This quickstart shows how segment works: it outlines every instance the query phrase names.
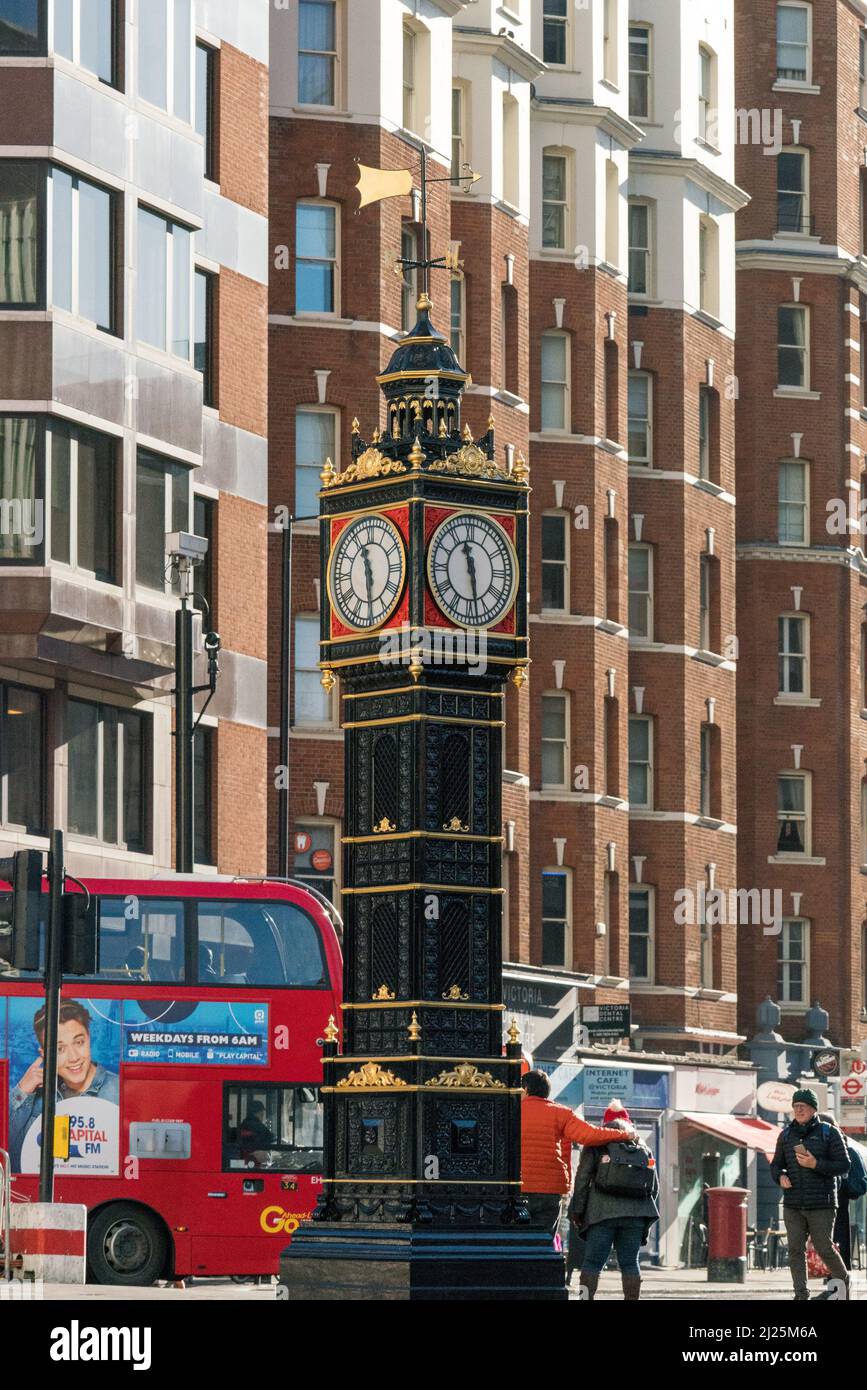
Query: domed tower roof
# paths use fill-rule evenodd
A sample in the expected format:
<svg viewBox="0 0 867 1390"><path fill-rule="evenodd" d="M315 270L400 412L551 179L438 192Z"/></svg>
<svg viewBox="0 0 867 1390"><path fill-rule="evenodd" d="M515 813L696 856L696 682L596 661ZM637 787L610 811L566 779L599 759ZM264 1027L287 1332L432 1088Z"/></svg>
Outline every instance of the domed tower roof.
<svg viewBox="0 0 867 1390"><path fill-rule="evenodd" d="M435 329L430 319L431 301L426 293L422 293L417 302L418 316L414 328L400 341L383 373L376 377L387 399L418 390L418 384L433 376L440 379L443 394L447 392L456 397L460 395L469 378L469 374L462 370L455 353L447 339Z"/></svg>

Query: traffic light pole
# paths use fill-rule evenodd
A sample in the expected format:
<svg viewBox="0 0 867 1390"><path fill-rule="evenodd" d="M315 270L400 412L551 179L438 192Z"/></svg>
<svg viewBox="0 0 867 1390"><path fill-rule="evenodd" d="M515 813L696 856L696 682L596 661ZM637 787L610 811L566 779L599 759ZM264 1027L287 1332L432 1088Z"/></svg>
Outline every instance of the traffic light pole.
<svg viewBox="0 0 867 1390"><path fill-rule="evenodd" d="M175 626L176 664L175 717L176 763L175 788L176 873L192 873L194 864L193 819L193 757L192 614L187 595L183 592L180 606L176 613Z"/></svg>
<svg viewBox="0 0 867 1390"><path fill-rule="evenodd" d="M48 929L46 937L45 988L45 1022L43 1040L43 1096L39 1196L40 1203L52 1202L54 1191L54 1134L57 1082L57 1062L60 996L62 980L63 940L64 839L62 831L54 829L51 833L48 872L50 889Z"/></svg>

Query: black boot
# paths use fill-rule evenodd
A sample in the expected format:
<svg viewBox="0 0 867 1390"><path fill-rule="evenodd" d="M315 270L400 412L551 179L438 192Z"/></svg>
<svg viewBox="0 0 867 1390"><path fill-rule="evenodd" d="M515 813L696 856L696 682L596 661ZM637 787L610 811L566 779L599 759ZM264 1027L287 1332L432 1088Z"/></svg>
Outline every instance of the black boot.
<svg viewBox="0 0 867 1390"><path fill-rule="evenodd" d="M640 1275L622 1273L621 1278L623 1293L625 1301L639 1301L640 1295L641 1280Z"/></svg>
<svg viewBox="0 0 867 1390"><path fill-rule="evenodd" d="M581 1301L594 1301L600 1277L598 1273L592 1273L582 1272L579 1287L582 1291L581 1296Z"/></svg>

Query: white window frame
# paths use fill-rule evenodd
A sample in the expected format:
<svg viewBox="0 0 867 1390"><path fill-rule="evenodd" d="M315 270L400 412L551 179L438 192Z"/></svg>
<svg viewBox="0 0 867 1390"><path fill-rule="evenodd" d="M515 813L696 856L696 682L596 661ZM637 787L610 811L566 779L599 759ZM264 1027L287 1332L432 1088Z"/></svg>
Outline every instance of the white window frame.
<svg viewBox="0 0 867 1390"><path fill-rule="evenodd" d="M194 357L196 317L195 310L195 233L189 228L143 202L138 202L136 216L136 237L138 242L140 234L140 213L146 213L164 224L167 241L165 299L166 303L165 346L150 343L139 336L139 317L140 291L137 284L135 337L137 342L157 352L161 352L179 361L186 361L192 365ZM173 351L175 321L174 287L175 253L175 230L186 233L189 237L189 303L188 307L189 349L186 357Z"/></svg>
<svg viewBox="0 0 867 1390"><path fill-rule="evenodd" d="M46 253L47 302L51 307L93 324L102 331L118 337L116 293L118 242L120 234L118 228L118 196L115 190L62 165L52 164L48 171L48 186L46 203L47 221ZM80 184L85 184L109 198L109 265L109 325L98 324L82 312L80 301L81 242L80 235ZM71 308L58 304L55 299L54 265L57 248L55 233L55 177L62 174L71 180L71 243L67 248L70 276Z"/></svg>
<svg viewBox="0 0 867 1390"><path fill-rule="evenodd" d="M711 651L712 581L712 557L707 553L702 553L699 558L699 651Z"/></svg>
<svg viewBox="0 0 867 1390"><path fill-rule="evenodd" d="M519 205L521 186L520 108L517 98L509 91L504 91L502 98L501 137L502 148L501 171L501 191L502 201L509 207L517 209Z"/></svg>
<svg viewBox="0 0 867 1390"><path fill-rule="evenodd" d="M299 318L321 318L334 319L340 317L341 307L341 210L340 205L327 199L309 198L297 199L294 231L295 239L296 283L296 299L295 316ZM334 259L324 257L299 257L297 250L297 209L304 206L317 206L332 209L334 216ZM297 264L298 260L313 264L330 264L332 268L333 309L300 310L297 305Z"/></svg>
<svg viewBox="0 0 867 1390"><path fill-rule="evenodd" d="M450 342L460 364L466 368L466 305L467 301L465 276L461 273L452 273L450 280ZM457 324L455 313L455 296L458 300Z"/></svg>
<svg viewBox="0 0 867 1390"><path fill-rule="evenodd" d="M298 416L302 414L331 416L333 424L334 445L331 460L336 472L340 473L340 434L341 422L339 409L333 406L308 403L296 405L295 432L293 455L295 462L295 504L297 513L298 475L300 469L313 471L313 465L299 465L297 457L297 442ZM294 523L300 531L309 530L318 534L318 519ZM325 462L324 458L317 470L317 492L321 486L318 474Z"/></svg>
<svg viewBox="0 0 867 1390"><path fill-rule="evenodd" d="M776 390L786 392L805 392L811 390L811 323L810 306L799 303L782 303L777 306L778 327L777 332L777 376L780 377L780 351L797 352L802 354L804 380L799 384L783 384L778 380ZM780 313L783 309L800 312L804 319L804 345L802 349L795 344L785 344L780 341Z"/></svg>
<svg viewBox="0 0 867 1390"><path fill-rule="evenodd" d="M643 22L630 22L629 27L629 57L628 96L630 100L629 118L634 121L650 123L653 119L654 96L653 91L653 25ZM632 43L633 33L639 30L643 31L646 36L647 62L647 71L632 68ZM647 98L647 110L643 112L636 112L631 109L632 80L633 74L646 78Z"/></svg>
<svg viewBox="0 0 867 1390"><path fill-rule="evenodd" d="M647 554L647 590L633 587L631 569L628 564L628 603L634 596L645 600L647 620L645 626L647 631L640 632L629 624L630 641L654 642L654 547L647 542L628 542L628 561L634 553L643 552Z"/></svg>
<svg viewBox="0 0 867 1390"><path fill-rule="evenodd" d="M563 43L564 63L554 63L553 60L543 59L547 67L560 68L569 67L570 51L570 35L569 12L570 6L567 0L566 15L553 14L549 15L545 13L545 0L543 0L542 9L543 14L542 21L543 28L542 33L542 54L544 58L544 29L546 24L555 24L562 29L564 34Z"/></svg>
<svg viewBox="0 0 867 1390"><path fill-rule="evenodd" d="M561 690L544 691L541 697L540 708L540 785L545 790L567 790L569 786L570 772L570 732L571 702L569 692ZM544 733L544 707L546 701L558 700L562 707L564 734L562 739L547 738ZM549 743L562 750L562 779L554 782L546 781L544 777L544 749Z"/></svg>
<svg viewBox="0 0 867 1390"><path fill-rule="evenodd" d="M292 688L293 730L320 730L333 729L336 722L337 700L337 684L329 692L323 691L324 701L327 712L325 721L299 719L297 692L297 680L299 675L309 675L315 672L319 681L318 661L316 668L299 665L297 654L297 643L298 625L302 623L315 624L318 632L321 616L317 613L298 612L293 615L292 636Z"/></svg>
<svg viewBox="0 0 867 1390"><path fill-rule="evenodd" d="M569 513L560 509L549 509L542 513L542 518L555 518L560 521L563 533L564 560L546 559L544 552L544 525L540 534L540 557L542 566L556 567L563 570L563 604L555 608L546 605L544 601L544 582L540 589L541 611L551 613L566 613L570 611L571 530Z"/></svg>
<svg viewBox="0 0 867 1390"><path fill-rule="evenodd" d="M810 204L810 149L799 145L783 146L776 160L777 225L776 230L778 234L788 235L809 234L811 213ZM803 190L789 190L780 188L779 159L784 155L795 155L803 161ZM797 228L780 227L780 215L779 198L781 192L790 197L799 197L801 205L800 224Z"/></svg>
<svg viewBox="0 0 867 1390"><path fill-rule="evenodd" d="M163 524L163 536L179 529L175 522L173 502L173 492L170 469L172 466L186 469L189 476L188 483L188 513L186 527L180 528L191 532L194 502L194 470L186 467L181 461L139 446L135 458L135 480L134 489L137 489L137 479L139 463L145 462L153 466L163 466L164 517ZM178 591L168 570L168 557L166 556L166 574L162 591L145 584L139 577L136 562L135 573L135 581L136 589L152 595L162 592L169 596Z"/></svg>
<svg viewBox="0 0 867 1390"><path fill-rule="evenodd" d="M119 458L119 442L116 436L78 426L55 417L49 417L45 433L45 481L47 525L46 530L46 555L52 567L59 566L65 571L74 571L116 588L122 586L122 560L119 554L118 519L116 511L121 481ZM110 447L114 477L112 503L116 512L109 522L113 553L113 579L98 577L93 570L79 563L78 550L79 483L79 451L82 434L94 435ZM52 503L55 461L55 432L62 433L65 428L69 430L69 506L67 520L69 531L69 561L58 559L53 553L55 541L53 532Z"/></svg>
<svg viewBox="0 0 867 1390"><path fill-rule="evenodd" d="M717 84L717 54L706 44L702 42L699 46L698 85L698 140L712 149L718 149L717 121L718 117L716 88ZM707 85L705 85L705 75L707 75Z"/></svg>
<svg viewBox="0 0 867 1390"><path fill-rule="evenodd" d="M331 817L298 816L293 822L293 834L299 830L308 829L329 829L333 831L332 850L332 869L330 873L321 875L322 879L332 878L334 886L334 905L339 911L342 881L341 874L342 867L341 840L341 822ZM299 881L316 887L317 878L305 872L302 867Z"/></svg>
<svg viewBox="0 0 867 1390"><path fill-rule="evenodd" d="M540 943L540 964L543 955L544 927L545 922L564 922L564 958L561 964L549 964L543 967L549 969L571 970L572 966L573 944L573 878L571 868L564 866L550 866L542 869L542 877L551 874L565 879L565 898L566 914L565 918L547 918L542 915L543 909L544 891L540 903L540 920L542 929Z"/></svg>
<svg viewBox="0 0 867 1390"><path fill-rule="evenodd" d="M810 462L800 459L782 459L778 461L777 480L777 541L779 545L803 547L810 545ZM801 470L804 481L804 502L781 500L780 491L783 467L795 466ZM802 540L783 539L780 522L782 506L790 508L797 507L802 509L804 523Z"/></svg>
<svg viewBox="0 0 867 1390"><path fill-rule="evenodd" d="M140 4L161 4L165 5L166 21L166 106L156 105L142 94L139 82L141 70L139 42L136 46L136 91L137 99L153 109L162 111L176 120L186 125L193 125L195 117L195 90L196 68L195 58L196 8L195 0L190 4L191 14L189 55L190 71L189 81L190 109L186 114L179 114L174 110L175 92L175 0L139 0ZM136 36L140 42L140 30Z"/></svg>
<svg viewBox="0 0 867 1390"><path fill-rule="evenodd" d="M62 53L55 47L57 34L56 23L52 15L53 30L51 48L60 57L89 73L102 83L116 88L118 84L118 37L117 30L120 24L119 7L117 0L111 5L111 32L110 36L112 77L108 82L92 69L83 64L81 58L81 0L70 0L72 19L72 57Z"/></svg>
<svg viewBox="0 0 867 1390"><path fill-rule="evenodd" d="M340 107L340 87L341 71L340 60L341 38L341 21L340 0L326 0L326 3L332 3L334 14L334 38L335 46L334 50L302 49L300 41L300 3L298 17L299 21L296 77L298 105L308 110L334 110ZM303 101L301 94L300 72L302 55L307 55L330 58L332 67L332 87L334 98L333 103L312 103Z"/></svg>
<svg viewBox="0 0 867 1390"><path fill-rule="evenodd" d="M778 615L778 695L798 699L810 697L811 684L810 641L811 636L809 615L802 612L786 611ZM801 661L803 691L793 691L788 688L788 676L780 681L780 669L790 670L790 663ZM799 623L802 629L803 639L803 654L793 653L788 648L788 625L792 623ZM786 624L785 635L780 635L780 624Z"/></svg>
<svg viewBox="0 0 867 1390"><path fill-rule="evenodd" d="M800 861L811 858L813 853L812 844L812 776L810 772L797 769L784 769L777 774L777 807L776 820L777 828L776 845L774 853L777 859ZM783 813L779 808L779 783L783 778L800 780L804 787L804 811ZM796 821L803 826L803 834L804 852L782 850L778 847L780 827L782 820Z"/></svg>
<svg viewBox="0 0 867 1390"><path fill-rule="evenodd" d="M627 933L630 946L632 937L630 908L633 895L643 895L647 901L647 975L632 975L630 962L630 979L631 983L652 984L655 980L655 886L641 883L630 883L628 887L627 912Z"/></svg>
<svg viewBox="0 0 867 1390"><path fill-rule="evenodd" d="M408 131L415 131L417 115L416 102L417 94L418 36L416 30L405 20L402 27L401 73L402 77L402 127Z"/></svg>
<svg viewBox="0 0 867 1390"><path fill-rule="evenodd" d="M712 443L712 429L713 425L711 388L704 385L699 387L699 464L698 477L703 480L709 480L711 475Z"/></svg>
<svg viewBox="0 0 867 1390"><path fill-rule="evenodd" d="M778 52L779 42L778 38L779 26L775 23L775 61L774 65L775 85L782 84L799 88L812 86L813 41L813 8L811 3L806 3L802 0L778 0L777 11L777 19L781 10L785 9L806 11L807 27L805 50L805 63L806 69L804 78L795 78L783 76L779 72Z"/></svg>
<svg viewBox="0 0 867 1390"><path fill-rule="evenodd" d="M718 320L720 307L719 298L719 225L707 215L699 218L699 296L698 301L699 311Z"/></svg>
<svg viewBox="0 0 867 1390"><path fill-rule="evenodd" d="M614 267L620 266L620 208L621 204L620 185L620 172L615 161L609 158L606 162L605 181L605 257L608 264Z"/></svg>
<svg viewBox="0 0 867 1390"><path fill-rule="evenodd" d="M645 422L646 434L646 455L642 457L629 453L629 466L644 467L653 467L653 375L649 372L638 370L630 370L628 374L628 385L634 379L641 377L647 382L647 418L630 413L628 417L628 425L627 444L632 433L631 422L633 420Z"/></svg>
<svg viewBox="0 0 867 1390"><path fill-rule="evenodd" d="M712 787L713 769L713 725L704 722L700 727L700 743L699 814L705 818L710 818L712 814L712 807L713 791Z"/></svg>
<svg viewBox="0 0 867 1390"><path fill-rule="evenodd" d="M565 381L541 378L541 385L556 386L562 389L563 409L563 424L558 426L545 424L543 412L544 388L540 393L540 429L544 434L560 435L569 434L571 430L571 338L565 331L552 329L544 331L540 339L540 370L542 370L543 357L542 344L546 338L559 338L565 342L564 361Z"/></svg>
<svg viewBox="0 0 867 1390"><path fill-rule="evenodd" d="M646 768L647 798L642 802L632 800L631 791L631 779L628 777L629 803L630 809L650 810L654 809L655 757L655 733L653 716L630 714L628 718L627 739L627 773L634 766ZM647 728L647 761L633 759L629 745L629 732L633 724L643 723Z"/></svg>
<svg viewBox="0 0 867 1390"><path fill-rule="evenodd" d="M541 171L542 187L542 249L546 252L566 251L571 239L571 182L570 157L568 152L558 147L545 147L542 152L542 167ZM563 200L545 198L545 161L557 159L562 165L563 177ZM544 242L545 228L545 212L547 207L559 209L562 228L562 239L557 245Z"/></svg>
<svg viewBox="0 0 867 1390"><path fill-rule="evenodd" d="M97 708L100 712L97 718L97 767L95 776L97 832L94 836L69 828L68 835L71 844L105 845L125 850L129 853L148 854L153 852L154 830L154 805L153 784L144 779L139 795L144 833L144 848L129 848L123 834L125 816L124 797L126 766L126 730L122 716L126 714L138 715L142 733L145 770L153 763L155 734L153 717L142 707L111 698L106 699L101 694L83 695L76 686L75 692L70 692L64 708L64 743L68 754L70 732L69 704L73 701ZM115 792L116 802L114 813L117 827L117 839L106 839L105 763L106 715L109 711L114 713L117 739ZM67 761L66 774L68 780L70 769Z"/></svg>
<svg viewBox="0 0 867 1390"><path fill-rule="evenodd" d="M641 290L633 289L630 283L628 287L629 296L640 299L652 298L654 287L655 263L654 249L655 233L654 203L649 199L643 198L628 198L628 272L631 271L632 256L635 251L644 257L644 274L645 288ZM646 245L640 246L632 242L632 209L640 207L646 209Z"/></svg>
<svg viewBox="0 0 867 1390"><path fill-rule="evenodd" d="M867 110L867 28L862 27L859 32L859 106L862 111Z"/></svg>
<svg viewBox="0 0 867 1390"><path fill-rule="evenodd" d="M811 991L810 971L811 923L807 917L783 918L778 938L777 963L777 982L780 1006L787 1012L799 1012L808 1010ZM802 987L802 998L798 1000L791 999L791 984L786 967L792 964L799 964L803 966ZM790 927L795 924L802 926L802 955L794 962L786 950L790 947Z"/></svg>
<svg viewBox="0 0 867 1390"><path fill-rule="evenodd" d="M714 989L714 946L713 925L708 921L707 906L705 898L699 896L698 907L699 955L699 988L704 989Z"/></svg>

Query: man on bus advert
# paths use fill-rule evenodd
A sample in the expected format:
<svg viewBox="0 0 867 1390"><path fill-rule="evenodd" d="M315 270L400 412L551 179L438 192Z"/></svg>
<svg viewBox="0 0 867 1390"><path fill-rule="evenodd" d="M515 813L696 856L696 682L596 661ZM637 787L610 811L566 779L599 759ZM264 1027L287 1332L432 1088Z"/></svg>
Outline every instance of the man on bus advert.
<svg viewBox="0 0 867 1390"><path fill-rule="evenodd" d="M119 1107L119 1021L116 1001L98 1000L103 1013L96 1021L82 1002L63 998L59 1011L57 1070L57 1114L70 1116L70 1155L67 1168L78 1172L115 1173L118 1167ZM9 1144L13 1172L39 1172L43 1094L45 1009L36 998L10 999L10 1078L19 1078L10 1091ZM100 1054L113 1064L113 1070L93 1057L94 1032L97 1021L100 1025Z"/></svg>

